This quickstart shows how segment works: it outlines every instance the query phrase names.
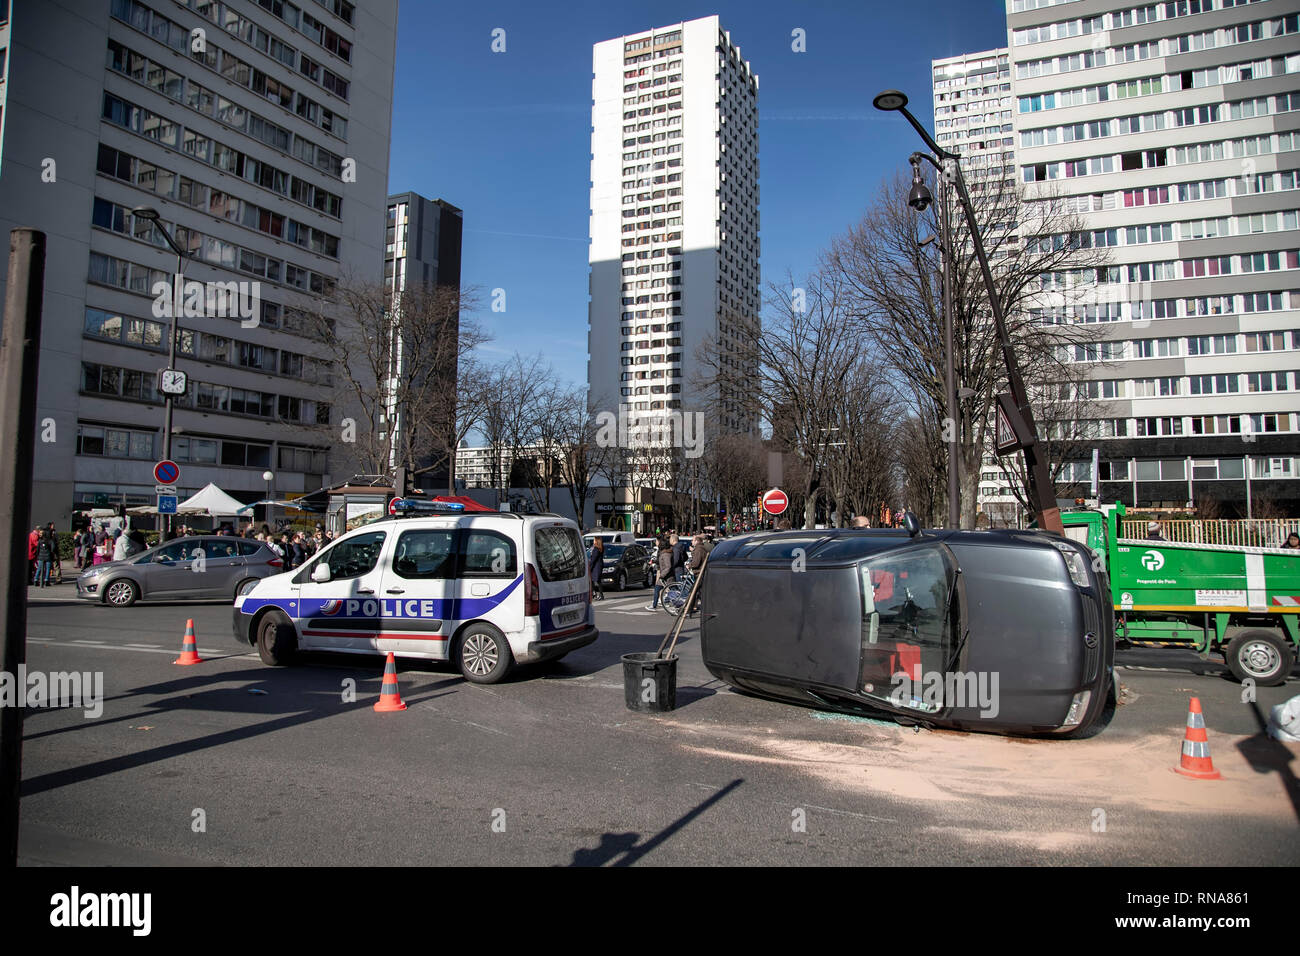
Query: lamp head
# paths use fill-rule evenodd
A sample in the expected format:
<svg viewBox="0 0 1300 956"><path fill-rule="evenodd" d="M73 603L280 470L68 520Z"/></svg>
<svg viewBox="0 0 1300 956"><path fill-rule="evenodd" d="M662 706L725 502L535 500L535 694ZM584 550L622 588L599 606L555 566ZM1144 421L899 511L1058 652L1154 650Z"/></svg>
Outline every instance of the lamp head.
<svg viewBox="0 0 1300 956"><path fill-rule="evenodd" d="M132 208L132 214L139 218L151 221L157 221L160 217L158 212L154 207L141 206Z"/></svg>
<svg viewBox="0 0 1300 956"><path fill-rule="evenodd" d="M905 108L908 102L907 96L898 90L887 90L878 94L873 100L873 105L878 109L884 111L896 111Z"/></svg>

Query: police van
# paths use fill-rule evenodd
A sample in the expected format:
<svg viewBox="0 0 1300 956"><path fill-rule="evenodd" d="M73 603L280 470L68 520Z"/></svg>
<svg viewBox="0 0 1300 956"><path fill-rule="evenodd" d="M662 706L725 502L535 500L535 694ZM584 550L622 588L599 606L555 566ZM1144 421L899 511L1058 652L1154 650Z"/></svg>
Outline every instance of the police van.
<svg viewBox="0 0 1300 956"><path fill-rule="evenodd" d="M252 582L234 600L234 631L239 642L256 647L264 664L289 664L298 650L369 654L392 652L397 656L452 661L468 681L487 684L502 680L514 665L557 659L598 639L585 556L578 525L562 516L464 512L461 504L395 498L389 515L343 535L294 571Z"/></svg>

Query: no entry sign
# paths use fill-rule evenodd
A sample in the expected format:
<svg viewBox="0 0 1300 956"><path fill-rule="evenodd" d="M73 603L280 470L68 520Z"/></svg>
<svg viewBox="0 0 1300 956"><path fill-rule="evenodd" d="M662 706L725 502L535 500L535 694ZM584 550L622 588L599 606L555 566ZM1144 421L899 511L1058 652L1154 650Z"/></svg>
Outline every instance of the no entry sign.
<svg viewBox="0 0 1300 956"><path fill-rule="evenodd" d="M772 515L781 515L787 508L789 503L787 495L779 489L773 489L764 493L761 502L762 507L764 511Z"/></svg>

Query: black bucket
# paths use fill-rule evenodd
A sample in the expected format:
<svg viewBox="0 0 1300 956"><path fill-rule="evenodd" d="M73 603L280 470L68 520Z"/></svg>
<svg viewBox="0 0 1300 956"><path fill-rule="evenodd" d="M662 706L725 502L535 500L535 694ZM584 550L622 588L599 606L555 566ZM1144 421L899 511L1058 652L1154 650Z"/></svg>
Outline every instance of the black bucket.
<svg viewBox="0 0 1300 956"><path fill-rule="evenodd" d="M622 656L626 705L629 710L640 712L661 712L674 710L676 703L676 677L677 655L663 658L652 652L628 653Z"/></svg>

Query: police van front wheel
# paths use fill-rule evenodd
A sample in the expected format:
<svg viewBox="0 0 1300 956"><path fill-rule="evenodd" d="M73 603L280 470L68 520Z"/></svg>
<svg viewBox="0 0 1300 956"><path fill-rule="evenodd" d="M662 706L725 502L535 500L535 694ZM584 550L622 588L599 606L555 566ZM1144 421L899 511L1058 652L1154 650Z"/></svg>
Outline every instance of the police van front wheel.
<svg viewBox="0 0 1300 956"><path fill-rule="evenodd" d="M264 664L275 666L290 665L296 651L296 636L292 623L282 614L273 611L267 613L259 622L257 628L257 647L260 658Z"/></svg>
<svg viewBox="0 0 1300 956"><path fill-rule="evenodd" d="M513 664L513 658L508 642L496 628L486 624L475 624L468 627L457 637L453 651L453 660L465 679L474 683L489 684L498 682L504 678Z"/></svg>

